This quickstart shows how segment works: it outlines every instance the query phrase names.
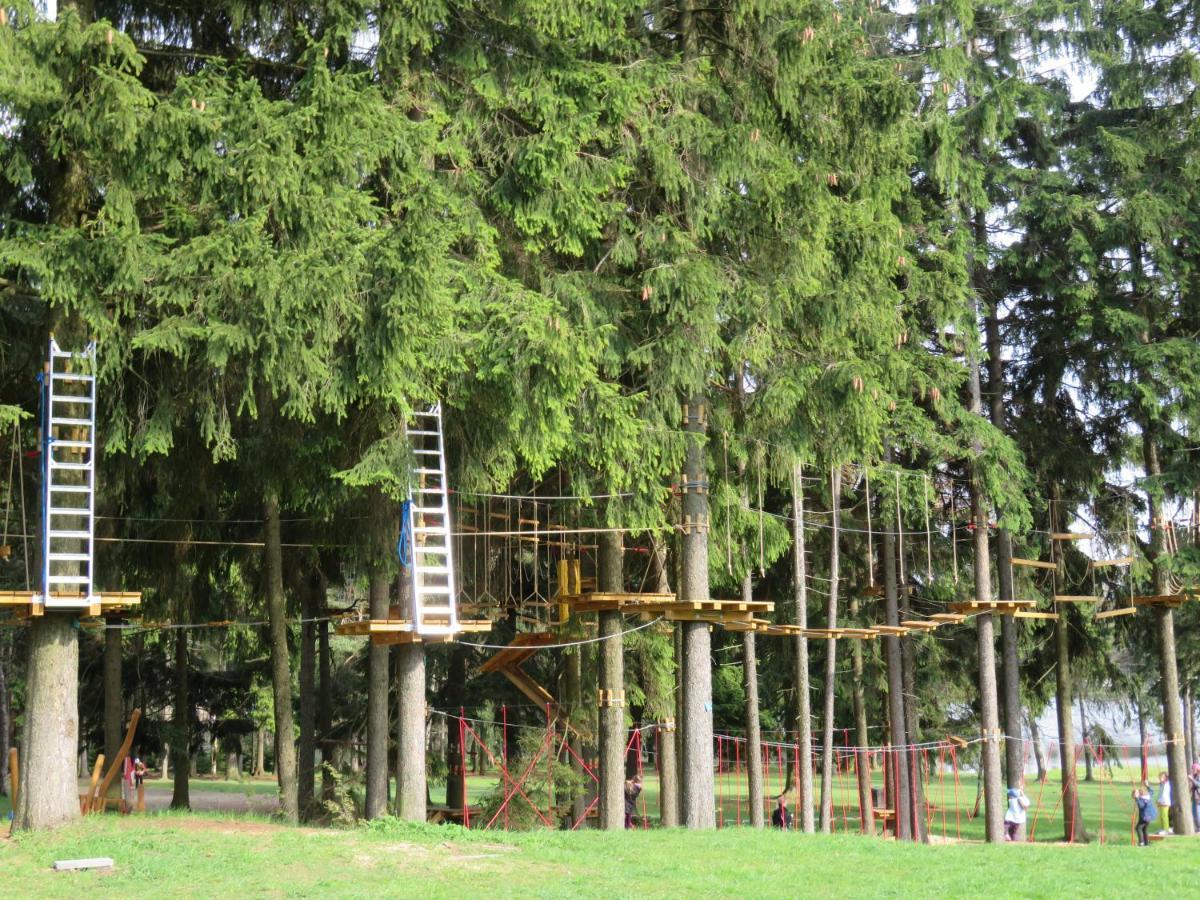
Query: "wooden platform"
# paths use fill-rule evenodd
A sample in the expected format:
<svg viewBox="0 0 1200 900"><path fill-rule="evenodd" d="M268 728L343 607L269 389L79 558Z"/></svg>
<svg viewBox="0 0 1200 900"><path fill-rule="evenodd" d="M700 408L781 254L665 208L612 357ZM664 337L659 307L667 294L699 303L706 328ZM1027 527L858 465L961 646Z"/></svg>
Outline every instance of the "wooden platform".
<svg viewBox="0 0 1200 900"><path fill-rule="evenodd" d="M1093 595L1061 595L1057 594L1053 596L1053 603L1099 603L1102 599Z"/></svg>
<svg viewBox="0 0 1200 900"><path fill-rule="evenodd" d="M1012 615L1019 611L1031 609L1036 606L1036 601L1031 600L993 601L967 600L949 604L951 610L957 614L972 615L987 613L992 613L1004 615Z"/></svg>
<svg viewBox="0 0 1200 900"><path fill-rule="evenodd" d="M335 634L342 636L368 637L373 645L389 645L415 643L445 643L454 641L458 635L421 635L416 632L410 619L362 619L339 622L335 628ZM458 634L488 632L494 624L489 620L460 620Z"/></svg>
<svg viewBox="0 0 1200 900"><path fill-rule="evenodd" d="M1057 621L1059 617L1058 613L1027 610L1019 610L1011 614L1014 618L1021 619L1046 620Z"/></svg>
<svg viewBox="0 0 1200 900"><path fill-rule="evenodd" d="M915 631L925 632L934 630L939 627L941 623L928 619L912 619L910 620L902 620L901 625Z"/></svg>
<svg viewBox="0 0 1200 900"><path fill-rule="evenodd" d="M1186 593L1155 595L1141 595L1133 597L1133 606L1138 607L1146 606L1151 607L1179 608L1189 600L1195 599L1195 594Z"/></svg>
<svg viewBox="0 0 1200 900"><path fill-rule="evenodd" d="M440 824L448 822L459 824L464 822L464 810L461 806L451 807L445 804L427 803L427 822L431 824ZM468 806L466 810L466 817L473 819L477 818L483 814L483 806Z"/></svg>
<svg viewBox="0 0 1200 900"><path fill-rule="evenodd" d="M48 609L40 602L34 602L39 593L31 591L0 591L0 609L10 609L19 617L41 616L46 612L72 612L78 615L94 617L121 612L140 605L142 596L141 592L125 592L115 591L105 592L94 595L97 602L85 605L81 594L51 594L52 599L66 602L75 601L79 605L67 607L59 606Z"/></svg>
<svg viewBox="0 0 1200 900"><path fill-rule="evenodd" d="M1137 613L1137 607L1133 606L1124 606L1098 612L1094 615L1096 619L1106 619L1115 618L1123 616L1133 615Z"/></svg>
<svg viewBox="0 0 1200 900"><path fill-rule="evenodd" d="M573 594L557 594L553 599L555 603L568 604L574 612L643 611L648 606L675 602L676 595L672 593L638 592L633 593L615 592L586 592Z"/></svg>
<svg viewBox="0 0 1200 900"><path fill-rule="evenodd" d="M1053 570L1057 568L1056 563L1017 557L1013 557L1009 560L1013 566L1035 568Z"/></svg>
<svg viewBox="0 0 1200 900"><path fill-rule="evenodd" d="M1127 556L1112 559L1090 560L1089 567L1093 569L1108 567L1132 565L1135 561L1134 556Z"/></svg>

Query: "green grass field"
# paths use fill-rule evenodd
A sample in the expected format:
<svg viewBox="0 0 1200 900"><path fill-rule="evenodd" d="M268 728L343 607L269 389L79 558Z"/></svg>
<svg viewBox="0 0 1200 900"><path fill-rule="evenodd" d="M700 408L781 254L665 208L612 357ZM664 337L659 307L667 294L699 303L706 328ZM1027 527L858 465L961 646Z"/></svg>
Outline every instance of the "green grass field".
<svg viewBox="0 0 1200 900"><path fill-rule="evenodd" d="M468 832L453 826L411 826L388 820L349 830L286 828L255 819L202 815L162 814L138 817L96 816L59 831L0 839L0 869L6 896L51 897L75 894L129 898L215 896L491 896L743 896L954 897L970 895L1119 897L1149 882L1163 896L1190 895L1200 863L1200 841L1180 838L1159 842L1146 849L1125 846L987 845L973 843L921 846L853 836L814 836L734 828L696 834L673 829L615 833L542 831L520 834ZM50 870L55 859L112 856L116 867L108 872L56 873Z"/></svg>
<svg viewBox="0 0 1200 900"><path fill-rule="evenodd" d="M1085 782L1081 768L1078 778L1082 821L1092 840L1108 843L1130 843L1133 806L1130 794L1129 772L1119 772L1103 781ZM957 788L952 773L930 781L926 794L930 809L929 827L931 835L957 840L984 840L983 820L974 814L978 778L972 774L959 774ZM1035 842L1053 843L1063 840L1063 818L1060 800L1061 781L1058 770L1052 770L1044 787L1031 779L1026 789L1033 804L1028 813L1027 837L1031 832ZM716 779L720 826L748 825L749 821L745 772L737 774L724 773ZM835 832L859 832L857 784L851 773L834 776ZM647 774L639 810L651 826L658 824L659 785L656 774ZM468 798L473 805L499 785L495 776L472 775L468 777ZM765 781L765 793L768 798L778 795L785 782L775 770ZM444 785L432 785L431 794L436 803L444 798ZM517 808L525 805L518 795L511 802ZM789 810L796 814L794 798L789 795ZM875 773L874 785L882 786L880 773ZM813 790L820 790L818 777Z"/></svg>

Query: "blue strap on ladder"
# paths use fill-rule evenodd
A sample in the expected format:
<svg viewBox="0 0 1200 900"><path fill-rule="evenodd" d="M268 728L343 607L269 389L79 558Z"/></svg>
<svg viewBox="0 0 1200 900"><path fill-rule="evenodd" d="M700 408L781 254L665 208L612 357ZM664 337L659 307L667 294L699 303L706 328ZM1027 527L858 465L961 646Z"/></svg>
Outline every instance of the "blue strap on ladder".
<svg viewBox="0 0 1200 900"><path fill-rule="evenodd" d="M397 553L401 566L406 570L410 568L412 561L412 542L411 525L412 519L411 510L412 500L404 500L401 507L401 528L397 546Z"/></svg>

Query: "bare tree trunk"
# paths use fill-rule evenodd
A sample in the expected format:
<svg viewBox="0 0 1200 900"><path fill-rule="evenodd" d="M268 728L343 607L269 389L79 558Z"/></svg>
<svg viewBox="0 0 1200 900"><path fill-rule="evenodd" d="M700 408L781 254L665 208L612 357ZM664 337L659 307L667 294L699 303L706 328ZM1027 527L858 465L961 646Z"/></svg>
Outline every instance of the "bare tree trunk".
<svg viewBox="0 0 1200 900"><path fill-rule="evenodd" d="M286 607L283 586L279 502L274 488L268 488L264 500L266 527L265 547L267 575L267 596L276 742L276 767L280 789L280 811L285 821L294 824L298 822L297 766L292 707L291 673L287 639Z"/></svg>
<svg viewBox="0 0 1200 900"><path fill-rule="evenodd" d="M742 634L745 702L745 716L747 741L746 751L749 797L750 825L755 828L762 828L764 824L764 794L762 769L757 763L762 754L760 728L755 632L747 631ZM748 572L743 579L742 591L743 597L748 602L753 599L751 577Z"/></svg>
<svg viewBox="0 0 1200 900"><path fill-rule="evenodd" d="M1060 605L1055 626L1056 666L1056 708L1058 721L1060 765L1063 788L1062 801L1064 821L1064 839L1070 842L1085 842L1089 839L1080 812L1076 767L1077 763L1073 719L1073 691L1069 637L1070 604ZM1054 532L1060 530L1058 521L1059 489L1056 483L1051 488L1051 507L1050 530ZM1058 567L1054 575L1054 594L1063 593L1063 563L1056 544L1051 541Z"/></svg>
<svg viewBox="0 0 1200 900"><path fill-rule="evenodd" d="M913 818L909 777L910 772L906 718L904 708L902 651L900 637L887 634L884 638L886 675L888 686L888 717L892 759L884 762L891 778L892 794L891 799L894 812L895 834L899 840L911 840ZM882 540L883 567L885 582L885 617L887 626L898 627L900 622L898 592L896 548L896 534L889 528L883 531Z"/></svg>
<svg viewBox="0 0 1200 900"><path fill-rule="evenodd" d="M869 750L870 740L865 702L864 679L863 642L856 640L851 644L852 666L852 687L856 737L855 764L858 788L860 821L863 833L874 833L874 814ZM860 611L858 596L855 592L850 599L849 614L853 622Z"/></svg>
<svg viewBox="0 0 1200 900"><path fill-rule="evenodd" d="M1035 717L1031 715L1027 717L1027 722L1030 733L1037 770L1037 783L1044 783L1048 777L1048 768L1039 728Z"/></svg>
<svg viewBox="0 0 1200 900"><path fill-rule="evenodd" d="M326 586L325 578L319 567L315 566L304 588L302 603L302 621L300 631L299 706L298 797L301 814L307 819L312 814L315 792L316 720L317 691L316 678L316 619L324 606Z"/></svg>
<svg viewBox="0 0 1200 900"><path fill-rule="evenodd" d="M985 830L987 842L997 842L1003 839L1004 794L1001 778L1001 742L996 675L993 615L985 612L976 617L979 666L980 711L983 740L981 755L985 806ZM976 599L982 601L992 600L990 560L989 519L988 501L984 494L983 479L978 458L982 448L975 443L976 454L971 464L972 474L971 492L975 550L974 569ZM972 414L982 416L980 366L972 353L969 358L970 370L970 397Z"/></svg>
<svg viewBox="0 0 1200 900"><path fill-rule="evenodd" d="M676 748L675 722L665 726L660 724L656 730L657 751L659 764L660 792L659 800L660 822L663 827L677 827L679 823L679 787ZM653 547L656 559L657 577L655 591L660 592L670 592L670 582L667 576L667 560L666 543Z"/></svg>
<svg viewBox="0 0 1200 900"><path fill-rule="evenodd" d="M332 736L332 687L331 656L329 636L329 622L321 621L318 625L318 662L320 682L316 715L316 729L321 750L322 770L321 801L325 804L333 799L335 784L333 768L335 751L335 742ZM262 741L259 747L260 756L256 764L260 775L263 767L262 753L266 741Z"/></svg>
<svg viewBox="0 0 1200 900"><path fill-rule="evenodd" d="M822 768L820 804L820 828L823 833L831 833L833 821L833 771L836 664L837 639L830 638L827 642L824 688ZM827 628L832 629L838 628L838 604L840 573L839 543L840 537L841 469L836 466L831 469L831 495L830 570L829 597L827 609Z"/></svg>
<svg viewBox="0 0 1200 900"><path fill-rule="evenodd" d="M171 809L185 810L190 808L189 781L191 770L191 739L188 634L187 629L178 629L175 634L175 692L173 700L173 719L171 733L171 748L174 755L173 761L174 775Z"/></svg>
<svg viewBox="0 0 1200 900"><path fill-rule="evenodd" d="M1002 664L1001 668L1004 726L1005 770L1008 784L1016 787L1023 775L1023 750L1020 727L1021 719L1019 657L1019 621L1013 615L1003 615L1001 619ZM989 407L990 419L995 428L1003 432L1006 428L1003 375L1003 347L998 318L998 312L994 306L985 321L987 351ZM998 528L996 538L998 596L1002 602L1011 602L1015 597L1011 562L1012 554L1011 535L1006 528Z"/></svg>
<svg viewBox="0 0 1200 900"><path fill-rule="evenodd" d="M426 820L427 783L426 776L426 684L424 643L413 643L397 645L398 757L397 788L396 801L398 818L408 821L422 822Z"/></svg>
<svg viewBox="0 0 1200 900"><path fill-rule="evenodd" d="M693 829L710 829L715 827L713 748L711 641L708 622L683 622L680 626L682 638L682 678L684 717L681 724L683 752L681 762L682 814L685 825ZM690 400L684 425L688 434L686 475L690 488L683 494L681 506L684 517L681 593L683 601L705 601L709 599L708 542L709 513L705 449L702 438L706 428L706 401L701 393Z"/></svg>
<svg viewBox="0 0 1200 900"><path fill-rule="evenodd" d="M808 835L815 832L812 773L812 733L808 638L802 632L795 637L796 671L798 756L798 802L801 830ZM807 564L804 525L803 471L801 462L796 461L793 466L792 496L793 500L793 569L797 627L802 630L807 628Z"/></svg>
<svg viewBox="0 0 1200 900"><path fill-rule="evenodd" d="M619 830L624 827L625 727L625 711L623 701L611 700L600 708L599 748L599 823L602 830ZM600 692L610 698L623 696L624 675L623 656L623 617L619 611L599 613L600 635L603 639L601 649ZM598 586L601 592L618 593L624 589L624 558L623 535L618 532L602 532L598 538Z"/></svg>
<svg viewBox="0 0 1200 900"><path fill-rule="evenodd" d="M118 619L105 619L104 677L104 753L107 759L114 760L124 738L123 731L124 717L122 691L122 638Z"/></svg>
<svg viewBox="0 0 1200 900"><path fill-rule="evenodd" d="M1194 706L1192 686L1189 682L1184 689L1183 707L1184 715L1185 745L1185 754L1190 765L1196 758L1194 716ZM3 688L0 686L0 715L3 715ZM3 749L3 736L0 732L0 749Z"/></svg>
<svg viewBox="0 0 1200 900"><path fill-rule="evenodd" d="M448 727L446 749L447 778L446 793L446 804L452 809L461 809L466 800L464 779L465 775L462 742L458 720L449 720ZM447 681L447 700L452 709L456 709L463 704L463 686L466 680L466 650L460 644L455 644L450 647Z"/></svg>
<svg viewBox="0 0 1200 900"><path fill-rule="evenodd" d="M916 746L921 742L918 693L916 687L916 637L907 636L901 639L901 664L904 704L905 732L910 749L907 755L909 774L908 781L911 794L911 812L913 819L912 836L914 841L928 842L928 824L922 751ZM902 620L912 619L909 586L902 586L900 593L900 616Z"/></svg>
<svg viewBox="0 0 1200 900"><path fill-rule="evenodd" d="M27 670L24 725L21 747L18 796L14 817L14 830L33 830L54 828L75 820L80 814L75 772L78 743L78 634L72 617L53 612L34 619L29 631L29 660Z"/></svg>
<svg viewBox="0 0 1200 900"><path fill-rule="evenodd" d="M1156 605L1153 609L1159 653L1160 686L1169 776L1172 788L1172 827L1175 834L1192 835L1195 830L1189 802L1188 767L1185 752L1173 612L1169 607ZM1155 593L1161 595L1169 593L1167 574L1162 565L1162 552L1161 468L1153 428L1143 427L1143 438L1148 504L1151 521L1151 551Z"/></svg>
<svg viewBox="0 0 1200 900"><path fill-rule="evenodd" d="M0 634L0 795L9 795L9 752L12 742L11 694L8 675L11 657L11 638L8 633Z"/></svg>
<svg viewBox="0 0 1200 900"><path fill-rule="evenodd" d="M389 785L388 745L389 741L389 693L390 681L388 668L389 646L371 643L368 650L367 748L365 798L365 819L373 819L387 813ZM369 606L371 619L382 620L388 619L390 576L385 569L377 569L371 573L369 580Z"/></svg>
<svg viewBox="0 0 1200 900"><path fill-rule="evenodd" d="M1086 713L1086 703L1081 691L1078 696L1082 739L1084 744L1083 755L1085 766L1085 782L1094 782L1093 757L1089 733L1089 728Z"/></svg>

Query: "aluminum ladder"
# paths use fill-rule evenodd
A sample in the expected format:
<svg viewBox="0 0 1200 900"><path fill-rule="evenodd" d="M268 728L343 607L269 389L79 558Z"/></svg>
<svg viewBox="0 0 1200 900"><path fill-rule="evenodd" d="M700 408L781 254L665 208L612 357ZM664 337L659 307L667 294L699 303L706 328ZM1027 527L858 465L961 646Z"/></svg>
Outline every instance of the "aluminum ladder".
<svg viewBox="0 0 1200 900"><path fill-rule="evenodd" d="M414 460L413 481L408 525L412 543L412 568L413 628L419 635L446 636L458 633L459 627L452 547L449 502L441 408L440 402L428 410L412 413L413 425L406 430Z"/></svg>
<svg viewBox="0 0 1200 900"><path fill-rule="evenodd" d="M99 602L94 593L94 513L95 479L96 346L94 340L81 352L62 351L52 334L43 375L43 445L42 590L39 600L47 610L80 610Z"/></svg>

